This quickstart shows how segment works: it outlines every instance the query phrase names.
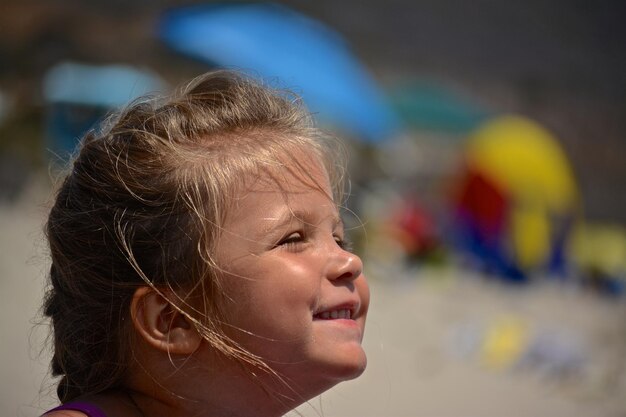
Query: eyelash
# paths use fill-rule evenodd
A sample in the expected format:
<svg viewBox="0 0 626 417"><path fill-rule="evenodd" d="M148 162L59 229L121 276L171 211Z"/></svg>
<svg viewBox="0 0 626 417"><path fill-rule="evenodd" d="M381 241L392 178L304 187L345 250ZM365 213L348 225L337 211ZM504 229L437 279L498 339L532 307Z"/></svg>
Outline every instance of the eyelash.
<svg viewBox="0 0 626 417"><path fill-rule="evenodd" d="M277 244L277 246L286 248L291 250L296 249L298 244L304 243L305 236L303 232L293 232L288 235Z"/></svg>
<svg viewBox="0 0 626 417"><path fill-rule="evenodd" d="M344 238L340 238L336 236L335 239L337 243L338 246L345 251L349 252L353 252L353 248L352 241L348 239L348 238L344 236Z"/></svg>

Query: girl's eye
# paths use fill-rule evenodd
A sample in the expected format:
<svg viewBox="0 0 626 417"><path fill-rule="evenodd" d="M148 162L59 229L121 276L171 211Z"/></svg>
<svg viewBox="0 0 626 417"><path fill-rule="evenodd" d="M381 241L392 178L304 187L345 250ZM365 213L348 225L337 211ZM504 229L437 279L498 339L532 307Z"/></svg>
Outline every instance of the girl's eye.
<svg viewBox="0 0 626 417"><path fill-rule="evenodd" d="M304 233L300 232L293 232L281 240L276 246L279 247L284 247L288 249L297 249L298 245L304 243L305 240Z"/></svg>
<svg viewBox="0 0 626 417"><path fill-rule="evenodd" d="M352 242L346 237L335 236L335 240L338 246L342 249L349 252L352 252Z"/></svg>

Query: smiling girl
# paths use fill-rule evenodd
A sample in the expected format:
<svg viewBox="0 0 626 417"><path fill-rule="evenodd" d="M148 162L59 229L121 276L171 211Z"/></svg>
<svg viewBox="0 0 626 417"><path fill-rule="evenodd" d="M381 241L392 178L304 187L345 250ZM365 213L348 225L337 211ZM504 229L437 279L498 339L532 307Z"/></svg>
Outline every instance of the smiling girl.
<svg viewBox="0 0 626 417"><path fill-rule="evenodd" d="M45 302L45 313L52 321L54 347L52 374L60 377L57 392L62 405L45 416L112 417L141 416L280 416L342 381L357 377L365 370L366 358L361 343L370 296L359 257L347 250L339 209L344 171L335 149L315 130L307 113L283 92L277 93L230 72L212 72L197 79L179 93L165 99L139 101L108 120L106 128L87 134L68 174L59 190L46 227L51 251L50 287Z"/></svg>

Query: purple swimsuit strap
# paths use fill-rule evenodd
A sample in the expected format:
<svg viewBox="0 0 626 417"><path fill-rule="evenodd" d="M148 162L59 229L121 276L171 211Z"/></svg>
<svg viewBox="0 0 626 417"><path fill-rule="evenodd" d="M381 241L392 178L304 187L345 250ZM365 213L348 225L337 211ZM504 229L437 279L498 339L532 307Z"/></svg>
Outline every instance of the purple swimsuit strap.
<svg viewBox="0 0 626 417"><path fill-rule="evenodd" d="M69 402L53 409L47 412L48 413L53 411L64 410L68 410L79 411L84 413L90 417L107 417L99 408L92 404L83 402Z"/></svg>

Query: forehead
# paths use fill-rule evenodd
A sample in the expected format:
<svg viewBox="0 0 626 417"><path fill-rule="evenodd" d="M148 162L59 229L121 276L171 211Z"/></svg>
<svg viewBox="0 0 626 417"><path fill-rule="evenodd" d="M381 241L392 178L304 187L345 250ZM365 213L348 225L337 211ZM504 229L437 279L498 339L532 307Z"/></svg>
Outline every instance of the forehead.
<svg viewBox="0 0 626 417"><path fill-rule="evenodd" d="M242 179L240 190L244 192L253 191L283 191L293 193L308 191L312 189L323 191L332 196L332 192L329 179L329 174L319 156L313 151L296 148L288 152L281 152L275 159L258 164L254 172Z"/></svg>
<svg viewBox="0 0 626 417"><path fill-rule="evenodd" d="M272 210L304 210L310 210L312 205L334 207L333 195L328 174L323 164L315 158L309 157L308 158L296 159L275 165L263 166L253 174L248 176L234 192L231 209L226 217L226 223L240 221L246 217L259 217Z"/></svg>

